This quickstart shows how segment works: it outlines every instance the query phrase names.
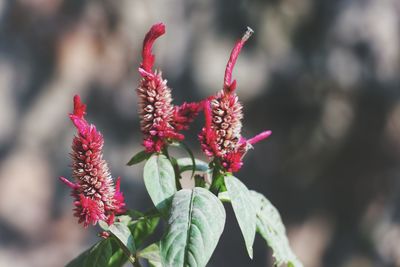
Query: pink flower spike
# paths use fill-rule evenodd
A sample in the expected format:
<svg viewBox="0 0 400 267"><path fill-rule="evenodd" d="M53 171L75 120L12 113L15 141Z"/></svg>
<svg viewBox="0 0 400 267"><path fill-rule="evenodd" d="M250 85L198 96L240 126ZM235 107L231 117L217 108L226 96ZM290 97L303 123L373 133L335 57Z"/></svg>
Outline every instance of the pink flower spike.
<svg viewBox="0 0 400 267"><path fill-rule="evenodd" d="M251 144L252 145L253 145L264 139L268 138L272 133L272 131L268 130L269 131L265 131L259 134L248 140L247 139L247 143Z"/></svg>
<svg viewBox="0 0 400 267"><path fill-rule="evenodd" d="M197 115L201 108L201 104L197 103L185 103L179 107L172 105L172 99L171 90L167 85L167 80L163 79L161 71L152 70L154 63L155 57L152 53L152 46L157 38L165 33L165 26L162 22L152 26L144 39L142 55L143 61L138 71L142 77L139 82L137 90L139 105L139 112L141 124L141 129L144 136L143 142L146 152L160 152L167 145L173 141L185 139L179 131L188 129L189 125Z"/></svg>
<svg viewBox="0 0 400 267"><path fill-rule="evenodd" d="M104 142L103 136L97 131L95 126L87 122L84 117L86 106L81 101L79 96L74 96L74 111L70 116L79 133L73 138L71 158L72 156L72 171L75 182L75 184L63 177L59 179L72 189L71 195L74 197L74 216L78 217L79 223L83 222L85 229L90 224L94 225L100 220L104 220L112 223L116 214L123 213L125 204L123 195L120 191L118 182L118 188L114 188L114 183L110 173L106 162L103 158L102 150Z"/></svg>
<svg viewBox="0 0 400 267"><path fill-rule="evenodd" d="M254 32L250 27L247 27L247 29L245 33L241 39L237 41L237 42L232 51L228 62L226 67L224 79L224 91L227 93L233 92L235 90L236 86L236 81L235 79L232 83L232 75L233 69L236 63L236 61L244 44L250 37Z"/></svg>
<svg viewBox="0 0 400 267"><path fill-rule="evenodd" d="M155 56L152 52L152 48L154 43L156 39L165 33L165 25L162 23L157 23L152 26L150 30L146 35L143 43L143 47L142 56L143 60L141 66L146 72L152 72L152 68L154 64L155 60Z"/></svg>

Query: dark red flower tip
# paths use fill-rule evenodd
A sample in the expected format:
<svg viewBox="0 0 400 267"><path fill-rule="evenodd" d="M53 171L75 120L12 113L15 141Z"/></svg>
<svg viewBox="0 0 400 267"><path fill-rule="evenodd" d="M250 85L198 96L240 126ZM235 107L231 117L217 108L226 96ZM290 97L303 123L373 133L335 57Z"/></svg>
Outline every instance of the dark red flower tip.
<svg viewBox="0 0 400 267"><path fill-rule="evenodd" d="M158 37L162 36L165 32L165 25L162 23L157 23L152 26L150 30L146 35L143 44L142 56L143 60L141 66L142 69L149 73L151 73L155 60L155 56L152 52L152 48L155 41Z"/></svg>
<svg viewBox="0 0 400 267"><path fill-rule="evenodd" d="M83 104L79 95L75 95L73 99L74 105L73 115L77 116L79 118L83 118L83 117L86 113L86 104Z"/></svg>
<svg viewBox="0 0 400 267"><path fill-rule="evenodd" d="M225 74L224 79L224 90L226 93L230 93L234 91L236 88L236 80L232 81L232 73L238 57L242 48L244 44L250 37L254 32L250 27L247 27L247 30L240 40L238 40L233 49L231 52L230 57L226 66Z"/></svg>
<svg viewBox="0 0 400 267"><path fill-rule="evenodd" d="M69 116L71 120L77 129L80 134L85 134L85 131L89 128L84 116L86 113L86 105L81 102L81 99L79 95L75 95L73 99L74 107L73 114L72 112Z"/></svg>

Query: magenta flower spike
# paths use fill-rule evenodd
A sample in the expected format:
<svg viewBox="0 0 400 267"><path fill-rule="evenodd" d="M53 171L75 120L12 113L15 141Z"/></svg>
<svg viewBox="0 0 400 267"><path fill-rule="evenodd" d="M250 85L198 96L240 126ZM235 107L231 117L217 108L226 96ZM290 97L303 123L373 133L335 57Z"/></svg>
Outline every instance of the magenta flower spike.
<svg viewBox="0 0 400 267"><path fill-rule="evenodd" d="M109 171L107 164L103 158L102 151L104 142L102 134L97 131L95 126L87 122L84 117L86 109L86 105L82 103L79 96L75 94L74 101L74 112L68 115L77 129L77 135L73 138L71 158L72 156L72 166L74 182L72 182L63 177L59 179L72 189L71 195L74 197L74 215L79 219L79 223L83 223L85 228L90 224L94 225L100 220L105 220L110 226L114 221L115 215L123 213L125 205L123 193L120 190L120 178L117 178L115 186Z"/></svg>
<svg viewBox="0 0 400 267"><path fill-rule="evenodd" d="M163 80L161 71L152 71L156 56L152 54L152 47L156 39L165 33L165 26L163 23L153 24L150 30L146 35L143 44L142 56L143 60L139 69L142 78L137 89L139 100L139 112L141 120L141 129L144 136L143 144L147 152L159 152L170 142L174 140L183 140L184 136L178 132L182 130L187 130L189 125L197 115L202 107L200 103L185 103L181 106L177 107L172 104L171 90L167 85L167 80Z"/></svg>
<svg viewBox="0 0 400 267"><path fill-rule="evenodd" d="M205 126L199 136L203 152L208 156L218 159L222 167L229 172L237 172L243 164L242 159L246 152L254 144L268 137L272 131L266 131L248 140L241 136L241 131L242 125L241 121L243 117L242 110L242 106L235 91L236 87L236 80L232 80L232 73L237 59L244 44L249 38L253 32L249 27L242 38L238 40L231 53L225 72L223 89L215 96L211 96L208 100L204 102Z"/></svg>

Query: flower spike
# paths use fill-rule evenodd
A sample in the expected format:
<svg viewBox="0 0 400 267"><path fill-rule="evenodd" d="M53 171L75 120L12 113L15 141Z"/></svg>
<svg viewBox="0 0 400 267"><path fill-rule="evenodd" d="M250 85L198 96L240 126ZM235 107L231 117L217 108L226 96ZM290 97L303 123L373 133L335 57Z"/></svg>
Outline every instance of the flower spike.
<svg viewBox="0 0 400 267"><path fill-rule="evenodd" d="M199 136L203 152L210 157L214 157L225 170L229 172L236 172L243 166L242 159L248 150L256 143L268 137L272 131L265 131L248 140L241 136L241 131L242 125L241 121L243 117L242 110L242 106L235 91L236 87L236 80L232 81L232 72L240 52L245 42L249 39L254 31L248 27L244 35L235 45L230 55L225 72L223 89L216 95L209 98L204 104L205 126Z"/></svg>
<svg viewBox="0 0 400 267"><path fill-rule="evenodd" d="M145 37L143 45L142 57L143 57L139 72L142 77L139 83L137 90L139 101L139 112L141 120L141 129L144 136L143 145L148 153L159 152L170 142L176 140L180 141L185 138L179 131L188 129L190 124L197 115L202 107L201 103L185 103L181 106L177 107L172 104L171 90L167 85L167 80L163 80L161 71L152 71L156 56L152 54L152 47L156 39L165 33L165 25L161 23L153 25Z"/></svg>
<svg viewBox="0 0 400 267"><path fill-rule="evenodd" d="M95 225L99 220L103 220L110 224L114 223L114 216L124 212L125 203L123 194L120 191L120 180L118 177L115 188L107 165L102 155L102 148L104 143L103 136L97 131L95 126L87 122L84 117L86 113L86 105L82 103L80 98L77 94L74 98L74 112L70 114L70 118L78 131L77 135L74 137L72 147L72 163L73 175L75 182L72 182L63 177L59 177L61 181L71 188L72 192L71 194L74 198L75 211L74 215L79 218L79 223L83 222L85 229L90 224Z"/></svg>

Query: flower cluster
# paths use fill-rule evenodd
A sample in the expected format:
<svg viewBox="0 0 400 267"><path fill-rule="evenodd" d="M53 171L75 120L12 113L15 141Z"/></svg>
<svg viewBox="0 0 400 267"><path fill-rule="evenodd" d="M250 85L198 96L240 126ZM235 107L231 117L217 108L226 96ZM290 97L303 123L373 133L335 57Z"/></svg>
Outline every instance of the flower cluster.
<svg viewBox="0 0 400 267"><path fill-rule="evenodd" d="M142 56L143 60L139 69L142 78L137 89L139 100L139 112L141 119L141 129L144 135L144 139L143 144L147 152L160 152L165 146L169 142L173 140L183 140L184 136L178 131L188 129L188 125L198 114L202 106L197 103L185 103L181 106L177 107L172 104L171 90L167 85L167 80L162 79L162 73L158 71L153 72L152 68L155 61L155 57L152 53L152 47L156 39L165 33L165 25L161 23L153 25L146 35L143 44Z"/></svg>
<svg viewBox="0 0 400 267"><path fill-rule="evenodd" d="M232 51L226 67L223 89L217 95L209 97L204 103L205 122L205 126L199 136L202 148L205 154L210 157L214 157L227 172L236 172L242 167L242 159L246 152L254 144L263 139L267 138L271 133L271 131L265 131L251 139L247 140L241 136L241 130L242 126L241 121L243 117L242 110L242 106L238 100L238 97L235 91L236 87L236 80L232 81L232 72L239 54L244 44L252 34L253 32L249 27L243 37L237 42Z"/></svg>
<svg viewBox="0 0 400 267"><path fill-rule="evenodd" d="M248 140L241 136L242 120L242 106L235 91L236 87L236 80L232 81L232 72L239 54L244 44L252 34L252 30L248 29L242 38L237 42L232 51L225 72L223 89L215 95L197 103L183 103L180 107L172 104L171 90L167 85L167 81L162 78L161 72L152 70L156 58L152 53L152 47L156 39L165 33L165 25L160 23L152 26L144 39L142 55L142 61L139 71L142 77L137 88L141 121L141 129L144 135L143 144L147 153L161 152L164 147L173 141L181 140L185 137L179 132L188 129L190 124L198 114L200 110L204 108L205 120L205 125L199 136L202 149L208 157L212 157L217 164L226 172L237 172L242 167L242 158L252 145L268 137L272 133L268 130ZM74 110L70 117L77 130L72 146L72 166L75 182L71 182L63 177L59 178L71 188L74 199L75 210L74 214L85 227L91 224L96 224L100 219L112 224L116 215L123 213L125 205L123 195L120 190L120 178L116 179L115 186L106 163L102 157L103 138L94 125L88 123L84 118L86 107L81 101L79 96L74 96Z"/></svg>
<svg viewBox="0 0 400 267"><path fill-rule="evenodd" d="M74 137L72 147L72 164L73 176L75 183L72 182L63 177L59 178L73 190L71 194L74 198L75 211L74 215L79 218L79 223L83 223L85 228L90 224L95 225L99 220L103 220L110 224L112 224L116 215L124 212L125 203L123 194L120 190L120 178L116 179L115 187L106 162L102 157L102 150L104 142L103 137L96 129L94 125L88 123L84 118L86 105L81 102L80 98L77 94L74 98L74 112L70 114L70 118L77 129L77 135Z"/></svg>

